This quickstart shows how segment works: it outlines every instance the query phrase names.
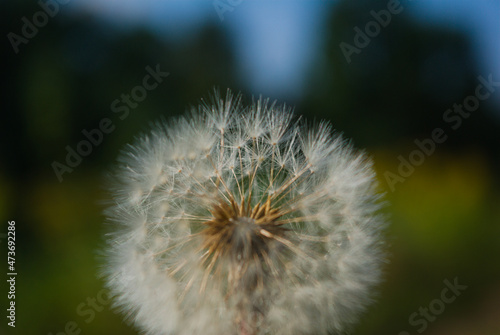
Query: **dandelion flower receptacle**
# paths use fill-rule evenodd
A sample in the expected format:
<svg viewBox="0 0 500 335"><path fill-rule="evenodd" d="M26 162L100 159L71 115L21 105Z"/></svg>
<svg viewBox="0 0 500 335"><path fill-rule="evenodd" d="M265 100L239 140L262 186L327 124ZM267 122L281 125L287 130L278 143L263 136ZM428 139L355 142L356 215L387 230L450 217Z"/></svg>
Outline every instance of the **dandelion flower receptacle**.
<svg viewBox="0 0 500 335"><path fill-rule="evenodd" d="M112 189L113 201L106 213L109 222L113 224L113 231L107 235L107 260L104 271L116 305L147 334L329 334L341 332L354 322L370 301L373 288L380 280L380 266L383 260L381 232L385 222L377 212L380 205L370 161L362 154L357 153L325 122L312 127L294 119L288 109L261 99L246 108L229 91L225 100L215 95L213 104L203 104L184 117L156 125L150 134L142 136L122 153Z"/></svg>

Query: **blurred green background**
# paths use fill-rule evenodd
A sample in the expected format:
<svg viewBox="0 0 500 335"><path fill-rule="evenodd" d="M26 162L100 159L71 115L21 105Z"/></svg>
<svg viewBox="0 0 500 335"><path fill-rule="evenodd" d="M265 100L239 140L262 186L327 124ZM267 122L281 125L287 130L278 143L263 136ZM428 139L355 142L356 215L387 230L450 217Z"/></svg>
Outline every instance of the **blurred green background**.
<svg viewBox="0 0 500 335"><path fill-rule="evenodd" d="M103 245L103 200L108 198L103 186L104 174L111 170L119 151L153 121L180 114L216 87L243 92L247 102L261 94L293 106L296 113L310 119L326 119L372 157L389 205L384 210L393 222L387 232L389 257L376 302L363 316L352 334L428 334L489 335L500 334L500 224L500 86L467 117L448 111L455 104L472 103L481 77L500 81L498 48L485 47L485 36L499 41L500 29L488 29L484 23L500 16L500 1L446 1L436 7L431 0L418 4L402 1L386 27L372 25L368 44L354 28L364 31L376 12L388 9L388 1L192 1L140 2L136 0L59 4L54 17L39 15L37 33L22 27L42 10L41 2L4 0L0 5L3 32L1 93L2 97L0 179L0 245L4 256L7 252L7 221L16 220L17 316L15 330L8 326L4 315L0 324L0 334L138 334L112 310L98 275L100 249ZM74 150L87 132L98 128L103 119L110 119L114 127L88 155L59 181L53 168L54 161L65 164L68 146ZM114 112L112 103L123 94L139 93L148 66L170 74L126 115ZM415 142L430 138L435 128L441 128L446 136L444 143L436 143L432 155L420 154ZM439 304L446 280L468 286L452 303ZM401 160L415 161L414 171L398 178ZM4 279L0 285L1 309L6 313L8 287ZM342 42L358 49L346 58ZM430 316L424 317L421 308L430 308Z"/></svg>

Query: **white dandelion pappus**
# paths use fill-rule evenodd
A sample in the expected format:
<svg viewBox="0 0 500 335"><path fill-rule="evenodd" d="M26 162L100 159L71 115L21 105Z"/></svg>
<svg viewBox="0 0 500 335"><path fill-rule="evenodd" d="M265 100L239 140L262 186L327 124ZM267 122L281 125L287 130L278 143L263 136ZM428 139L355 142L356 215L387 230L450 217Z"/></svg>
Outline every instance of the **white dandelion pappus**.
<svg viewBox="0 0 500 335"><path fill-rule="evenodd" d="M112 189L113 205L106 212L108 220L116 226L108 236L107 262L104 269L108 286L115 297L115 305L146 334L325 334L340 333L353 323L371 300L373 288L379 281L383 256L380 234L385 222L377 213L380 205L370 161L361 154L355 153L340 136L334 135L330 125L324 122L313 128L293 119L289 110L261 99L245 109L229 91L225 100L215 95L213 104L204 104L186 116L167 123L157 124L150 134L140 138L121 155L115 185Z"/></svg>

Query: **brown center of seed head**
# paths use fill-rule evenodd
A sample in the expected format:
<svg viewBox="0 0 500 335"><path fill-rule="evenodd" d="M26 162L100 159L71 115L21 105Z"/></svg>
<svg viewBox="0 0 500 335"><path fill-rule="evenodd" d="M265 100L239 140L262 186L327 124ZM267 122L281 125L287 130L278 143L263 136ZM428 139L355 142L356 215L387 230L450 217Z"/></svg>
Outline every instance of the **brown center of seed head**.
<svg viewBox="0 0 500 335"><path fill-rule="evenodd" d="M258 301L265 301L261 299L268 294L265 283L272 278L276 277L276 267L273 260L282 249L282 243L286 238L285 234L287 229L283 227L284 221L280 220L285 213L278 208L272 208L270 197L264 202L251 207L250 201L243 199L238 205L232 197L229 202L223 200L213 205L211 212L213 218L205 223L203 247L207 251L205 280L212 271L217 273L221 264L226 264L227 284L226 299L236 304L238 311L235 322L240 326L240 334L252 335L257 333L256 326L260 317L265 314L266 306ZM274 272L274 277L272 277L270 272Z"/></svg>
<svg viewBox="0 0 500 335"><path fill-rule="evenodd" d="M232 295L235 291L250 296L254 295L258 291L263 293L264 283L269 279L271 268L274 268L272 257L282 249L281 241L285 239L287 229L283 227L283 221L279 220L284 214L277 208L272 208L270 198L262 204L260 202L252 208L249 203L243 200L238 205L232 198L229 202L221 201L214 205L211 211L213 218L205 223L203 249L207 251L206 276L214 272L218 272L217 268L223 264L227 264L227 294Z"/></svg>
<svg viewBox="0 0 500 335"><path fill-rule="evenodd" d="M222 201L214 205L211 211L213 218L205 223L206 227L203 232L205 237L204 242L204 248L214 257L221 258L239 263L243 266L245 262L256 261L261 261L277 238L282 237L286 230L278 220L283 215L278 208L272 208L270 198L264 204L259 203L252 208L244 199L238 205L234 200L226 201Z"/></svg>

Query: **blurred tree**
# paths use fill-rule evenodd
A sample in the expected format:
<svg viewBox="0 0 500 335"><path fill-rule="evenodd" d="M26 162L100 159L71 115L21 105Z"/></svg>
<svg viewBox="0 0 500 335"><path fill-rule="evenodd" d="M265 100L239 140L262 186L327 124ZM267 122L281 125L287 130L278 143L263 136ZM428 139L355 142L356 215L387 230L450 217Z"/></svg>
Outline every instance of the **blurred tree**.
<svg viewBox="0 0 500 335"><path fill-rule="evenodd" d="M423 26L408 17L407 1L402 1L393 15L388 9L388 4L396 2L362 0L358 1L339 1L332 13L325 50L312 77L309 91L302 105L323 118L331 119L335 127L342 130L362 147L395 146L402 140L411 141L417 138L428 137L434 128L441 127L450 135L444 146L449 150L471 147L477 150L486 150L489 157L498 163L498 147L500 140L496 134L500 125L498 117L491 110L492 104L487 101L481 102L480 107L454 132L443 119L443 114L456 103L462 103L465 97L475 94L475 89L479 82L477 78L480 74L485 78L490 74L478 72L467 37L460 32L437 26ZM343 50L341 44L357 48L355 52L348 48ZM380 24L375 16L380 17L388 23ZM390 18L384 17L389 12Z"/></svg>
<svg viewBox="0 0 500 335"><path fill-rule="evenodd" d="M16 54L9 40L5 38L1 48L4 58L1 85L7 113L2 113L1 128L3 136L17 141L3 141L0 148L5 158L2 169L8 170L11 176L25 176L28 171L41 170L47 173L53 159L65 159L65 145L75 146L77 142L83 139L82 130L97 128L101 119L108 117L119 126L120 140L115 142L112 148L114 152L127 141L149 122L160 117L184 113L187 103L197 103L194 97L204 96L216 85L222 88L238 86L232 75L235 71L232 52L223 31L216 24L210 24L191 40L175 44L160 38L149 30L118 27L86 14L76 14L66 15L62 6L60 12L44 26L38 29L38 33L25 44L18 45L19 52ZM143 77L147 74L145 67L156 68L157 64L162 71L170 73L169 77L155 90L148 92L148 96L130 115L130 119L122 122L109 106L123 94L129 94L134 87L142 84ZM2 6L2 30L22 36L23 17L30 21L33 14L41 10L40 5L30 2L3 1ZM97 148L85 161L98 163L103 157L101 148Z"/></svg>

